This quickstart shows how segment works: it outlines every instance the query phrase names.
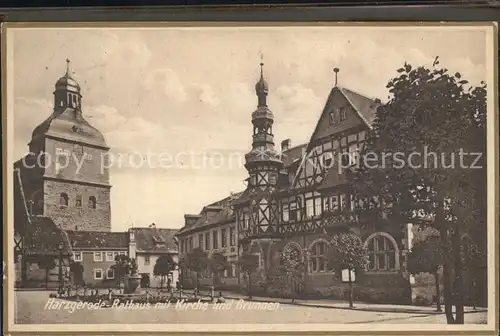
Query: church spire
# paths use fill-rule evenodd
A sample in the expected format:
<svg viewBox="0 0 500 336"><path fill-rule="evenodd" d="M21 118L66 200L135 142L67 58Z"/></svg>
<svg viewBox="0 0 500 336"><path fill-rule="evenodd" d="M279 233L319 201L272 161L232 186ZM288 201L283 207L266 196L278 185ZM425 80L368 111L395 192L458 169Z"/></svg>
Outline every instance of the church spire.
<svg viewBox="0 0 500 336"><path fill-rule="evenodd" d="M70 60L66 58L66 72L62 77L58 79L55 85L54 98L54 109L65 108L71 108L75 109L79 111L81 107L81 101L80 86L71 75Z"/></svg>
<svg viewBox="0 0 500 336"><path fill-rule="evenodd" d="M66 61L67 65L66 63L66 76L70 76L70 61L67 57Z"/></svg>

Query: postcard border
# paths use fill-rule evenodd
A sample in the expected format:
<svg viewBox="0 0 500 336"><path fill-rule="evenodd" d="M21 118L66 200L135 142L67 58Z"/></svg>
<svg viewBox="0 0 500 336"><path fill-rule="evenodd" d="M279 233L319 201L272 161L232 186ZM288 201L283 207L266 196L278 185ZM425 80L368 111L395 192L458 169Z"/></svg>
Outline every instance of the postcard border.
<svg viewBox="0 0 500 336"><path fill-rule="evenodd" d="M2 51L1 55L2 77L2 128L3 134L8 134L7 105L7 56L8 48L7 29L14 28L49 28L120 27L126 28L131 27L208 27L255 26L263 27L274 26L331 26L335 25L352 26L423 26L484 26L493 28L493 49L488 58L493 58L492 84L493 82L492 95L488 94L487 133L487 154L495 160L488 160L487 176L488 180L495 179L494 188L488 188L488 222L492 221L495 229L495 234L490 237L495 247L494 256L494 269L497 275L499 270L499 203L499 169L498 165L499 149L498 106L498 27L496 23L486 22L379 22L299 22L203 22L199 21L182 22L172 21L168 22L79 22L75 23L61 22L13 23L9 22L2 24ZM376 324L370 326L370 332L342 327L344 325L330 324L326 326L338 328L336 332L329 329L324 329L324 325L312 324L307 324L309 329L290 331L290 325L267 325L273 327L273 332L259 324L244 325L218 325L202 324L178 325L180 324L153 325L151 332L141 331L146 334L167 334L185 332L199 333L199 326L211 329L216 326L221 328L205 332L209 334L256 334L263 335L284 332L288 334L302 334L306 332L313 335L322 334L360 335L365 334L377 335L398 334L404 333L410 335L441 335L445 334L456 335L479 335L492 334L498 331L498 321L495 321L495 329L484 328L484 325L465 325L477 330L472 330L451 325L438 325L434 328L426 328L419 324L419 330L408 330L402 328L379 329ZM75 334L82 335L93 334L102 329L85 331L47 331L34 330L37 326L48 330L50 325L17 325L12 329L11 320L13 316L12 309L4 309L4 333L16 335ZM13 259L11 232L8 225L4 225L4 238L3 251L7 266L8 278L4 283L4 306L9 308L9 299L14 292L11 279L14 274L9 262ZM499 304L499 278L489 271L488 276L490 292L494 291L494 310L488 309L488 325L493 311L497 311ZM4 138L2 145L2 158L4 163L2 171L3 186L7 186L12 178L11 169L7 160L7 149L8 139ZM7 191L12 189L3 187L4 209L4 224L9 222L8 214L11 209L6 207L7 200L11 199ZM100 334L116 334L116 331L99 331ZM131 331L117 331L125 334L142 332L138 330ZM126 325L134 328L143 328L147 325ZM177 330L164 331L165 325ZM79 326L77 325L62 325L63 329L68 330L68 326ZM254 330L234 333L237 330L248 330L249 327ZM185 326L186 330L179 330L179 326ZM25 326L28 328L18 328L18 326ZM489 307L492 302L489 297Z"/></svg>

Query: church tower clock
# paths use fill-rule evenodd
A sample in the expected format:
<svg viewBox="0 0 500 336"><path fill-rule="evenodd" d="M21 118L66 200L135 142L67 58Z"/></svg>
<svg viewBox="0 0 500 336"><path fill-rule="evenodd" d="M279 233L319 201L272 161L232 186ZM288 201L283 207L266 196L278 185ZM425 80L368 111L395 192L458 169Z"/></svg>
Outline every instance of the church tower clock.
<svg viewBox="0 0 500 336"><path fill-rule="evenodd" d="M49 217L64 230L111 231L110 187L108 161L109 148L102 134L85 119L82 110L82 96L80 86L72 76L70 70L70 63L68 59L66 73L55 83L54 100L54 108L51 115L34 129L29 145L30 153L15 164L15 168L20 168L31 214Z"/></svg>

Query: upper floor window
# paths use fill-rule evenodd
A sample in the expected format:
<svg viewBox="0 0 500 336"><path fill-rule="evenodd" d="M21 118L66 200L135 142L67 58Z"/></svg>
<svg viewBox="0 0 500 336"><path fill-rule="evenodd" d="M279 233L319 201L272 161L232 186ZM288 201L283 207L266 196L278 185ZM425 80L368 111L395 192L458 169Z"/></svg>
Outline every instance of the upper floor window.
<svg viewBox="0 0 500 336"><path fill-rule="evenodd" d="M88 202L88 207L92 209L96 209L96 203L97 205L96 198L95 196L90 196Z"/></svg>
<svg viewBox="0 0 500 336"><path fill-rule="evenodd" d="M198 241L198 246L202 249L204 249L205 248L204 243L203 237L204 238L203 234L199 234Z"/></svg>
<svg viewBox="0 0 500 336"><path fill-rule="evenodd" d="M289 205L289 220L291 221L295 221L300 220L300 210L296 202L291 202Z"/></svg>
<svg viewBox="0 0 500 336"><path fill-rule="evenodd" d="M93 257L94 255L94 262L101 262L102 260L102 253L100 252L94 252Z"/></svg>
<svg viewBox="0 0 500 336"><path fill-rule="evenodd" d="M106 261L109 262L113 262L115 260L114 253L112 252L106 252Z"/></svg>
<svg viewBox="0 0 500 336"><path fill-rule="evenodd" d="M278 177L277 173L273 172L269 174L269 183L273 185L277 184L277 179Z"/></svg>
<svg viewBox="0 0 500 336"><path fill-rule="evenodd" d="M222 228L221 231L221 247L226 247L227 245L227 230L226 228Z"/></svg>
<svg viewBox="0 0 500 336"><path fill-rule="evenodd" d="M150 257L149 255L145 255L144 260L144 264L146 265L150 265Z"/></svg>
<svg viewBox="0 0 500 336"><path fill-rule="evenodd" d="M206 232L208 233L205 233L205 250L210 250L210 232Z"/></svg>
<svg viewBox="0 0 500 336"><path fill-rule="evenodd" d="M213 242L213 249L218 249L218 230L214 230L213 233L213 238L212 236Z"/></svg>
<svg viewBox="0 0 500 336"><path fill-rule="evenodd" d="M369 261L368 269L373 271L380 270L396 270L396 253L394 244L388 237L381 235L377 235L369 239L367 246Z"/></svg>
<svg viewBox="0 0 500 336"><path fill-rule="evenodd" d="M80 252L74 252L73 258L75 262L81 262L83 260L82 255L82 253Z"/></svg>
<svg viewBox="0 0 500 336"><path fill-rule="evenodd" d="M230 246L234 246L236 245L235 240L236 240L235 233L235 229L234 227L230 227Z"/></svg>
<svg viewBox="0 0 500 336"><path fill-rule="evenodd" d="M289 205L287 204L283 204L282 212L282 216L283 222L288 222L289 220Z"/></svg>
<svg viewBox="0 0 500 336"><path fill-rule="evenodd" d="M322 241L317 241L311 246L310 251L309 266L309 270L314 273L327 271L327 256L326 254L327 250L327 246L326 242Z"/></svg>
<svg viewBox="0 0 500 336"><path fill-rule="evenodd" d="M60 199L59 203L61 206L65 206L67 207L69 202L69 198L67 194L65 193L61 193L60 195Z"/></svg>
<svg viewBox="0 0 500 336"><path fill-rule="evenodd" d="M346 120L347 116L346 115L346 107L341 107L338 109L339 113L339 117L340 121L342 121Z"/></svg>
<svg viewBox="0 0 500 336"><path fill-rule="evenodd" d="M245 230L249 228L250 221L250 217L248 213L245 213L243 217L243 229L245 229Z"/></svg>
<svg viewBox="0 0 500 336"><path fill-rule="evenodd" d="M329 114L329 121L331 125L332 125L336 124L338 119L337 112L335 109L332 109Z"/></svg>
<svg viewBox="0 0 500 336"><path fill-rule="evenodd" d="M312 199L307 199L306 202L306 214L307 218L311 218L314 217L314 200Z"/></svg>

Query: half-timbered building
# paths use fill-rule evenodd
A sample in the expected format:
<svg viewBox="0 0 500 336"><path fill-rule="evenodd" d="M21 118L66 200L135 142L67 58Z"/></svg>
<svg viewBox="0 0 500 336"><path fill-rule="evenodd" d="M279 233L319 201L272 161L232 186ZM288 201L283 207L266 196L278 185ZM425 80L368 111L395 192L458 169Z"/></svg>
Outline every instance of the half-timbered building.
<svg viewBox="0 0 500 336"><path fill-rule="evenodd" d="M354 163L364 144L367 132L371 129L380 100L367 97L336 84L338 69L335 69L335 85L331 88L320 117L313 131L309 142L293 147L290 139L282 141L281 148L276 148L273 131L274 115L267 101L269 86L264 77L261 62L261 75L255 86L257 108L251 115L253 128L252 147L245 157L245 167L248 172L247 187L232 203L237 229L239 255L246 252L256 254L259 261L259 268L252 280L255 290L272 291L271 285L283 253L288 253L305 265L302 279L296 289L303 295L343 298L347 293L347 284L343 281L341 272L330 269L328 259L330 245L328 237L336 232L351 231L361 236L369 253L369 265L366 271L355 275L355 294L358 299L376 302L402 302L407 303L411 301L411 280L404 270L404 259L411 242L411 227L403 222L400 230L394 230L395 225L388 225L377 196L370 199L357 199L345 168ZM242 273L239 280L240 286L247 287L247 281ZM363 217L358 216L360 207L370 211L363 211ZM191 230L182 229L181 233Z"/></svg>
<svg viewBox="0 0 500 336"><path fill-rule="evenodd" d="M346 293L347 287L342 278L342 272L331 270L328 263L329 247L328 236L340 231L351 231L363 237L369 256L369 265L366 272L359 273L355 282L357 296L366 300L386 302L411 301L410 279L402 269L405 253L409 246L411 228L403 224L403 230L394 231L386 222L377 197L370 199L357 199L345 169L356 163L357 156L364 144L367 132L371 129L380 100L370 98L336 84L338 69L335 69L335 83L328 96L322 112L308 143L293 148L289 140L283 141L279 153L275 146L272 128L274 116L266 100L269 88L261 69L261 77L256 85L257 109L251 116L254 127L252 148L246 157L246 168L249 174L247 188L234 205L237 218L239 243L242 251L258 254L260 260L258 273L264 288L272 278L274 270L278 269L282 253L289 253L305 265L303 277L297 290L306 295L343 297ZM368 209L369 216L359 217L358 208Z"/></svg>

